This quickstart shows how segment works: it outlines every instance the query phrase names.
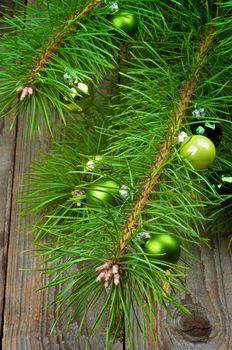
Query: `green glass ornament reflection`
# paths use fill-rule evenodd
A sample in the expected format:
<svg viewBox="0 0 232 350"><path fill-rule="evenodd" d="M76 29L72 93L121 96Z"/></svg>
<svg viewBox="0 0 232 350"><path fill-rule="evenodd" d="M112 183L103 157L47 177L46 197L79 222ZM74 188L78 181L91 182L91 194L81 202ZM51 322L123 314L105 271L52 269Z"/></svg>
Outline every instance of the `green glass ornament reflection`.
<svg viewBox="0 0 232 350"><path fill-rule="evenodd" d="M212 141L208 138L204 136L200 135L192 135L194 136L187 137L181 145L180 150L180 154L185 158L192 164L194 168L199 170L203 169L207 169L213 162L215 158L216 154L216 150L214 145Z"/></svg>
<svg viewBox="0 0 232 350"><path fill-rule="evenodd" d="M181 250L178 240L172 235L167 233L168 234L162 234L152 235L146 242L143 248L146 253L148 254L148 258L153 258L169 263L176 264L179 259Z"/></svg>
<svg viewBox="0 0 232 350"><path fill-rule="evenodd" d="M115 206L119 204L121 200L120 195L120 184L117 182L109 178L104 177L97 180L88 186L86 190L86 200L88 205L97 207L106 206Z"/></svg>
<svg viewBox="0 0 232 350"><path fill-rule="evenodd" d="M112 14L109 18L109 19L113 26L121 32L117 31L116 35L120 38L126 36L122 34L126 33L125 34L130 36L134 36L137 31L138 27L138 19L136 15L128 11L124 10L119 10Z"/></svg>

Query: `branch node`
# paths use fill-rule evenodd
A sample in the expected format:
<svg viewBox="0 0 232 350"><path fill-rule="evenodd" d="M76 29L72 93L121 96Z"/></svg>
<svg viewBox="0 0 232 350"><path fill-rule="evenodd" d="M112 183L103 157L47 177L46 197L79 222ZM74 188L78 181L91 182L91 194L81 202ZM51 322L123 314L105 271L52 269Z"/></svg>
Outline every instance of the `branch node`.
<svg viewBox="0 0 232 350"><path fill-rule="evenodd" d="M102 271L110 269L112 265L112 263L108 261L104 262L103 264L96 268L96 272L102 272Z"/></svg>
<svg viewBox="0 0 232 350"><path fill-rule="evenodd" d="M24 100L26 98L24 97L31 96L33 93L33 88L30 86L23 86L19 87L16 91L19 93L21 93L20 96L20 101Z"/></svg>
<svg viewBox="0 0 232 350"><path fill-rule="evenodd" d="M120 281L119 266L118 264L114 264L111 262L108 261L106 262L97 268L96 267L96 272L100 272L96 279L96 282L104 282L104 285L105 289L109 287L113 282L116 287L118 285Z"/></svg>

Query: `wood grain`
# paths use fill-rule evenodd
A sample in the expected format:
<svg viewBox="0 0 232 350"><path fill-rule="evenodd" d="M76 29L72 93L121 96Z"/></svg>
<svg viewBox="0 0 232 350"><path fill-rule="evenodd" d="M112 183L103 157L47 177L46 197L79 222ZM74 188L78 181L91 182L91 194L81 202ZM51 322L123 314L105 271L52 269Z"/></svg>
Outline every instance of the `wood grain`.
<svg viewBox="0 0 232 350"><path fill-rule="evenodd" d="M12 116L6 121L2 118L0 118L0 334L2 337L3 319L4 300L5 294L6 270L8 251L8 244L9 232L11 213L11 206L12 186L14 167L15 145L15 127L10 129L10 126L15 117L12 113ZM1 1L0 6L0 11L4 11L3 6L8 5L13 9L15 5L10 1ZM0 33L3 32L1 20L1 13L0 16Z"/></svg>
<svg viewBox="0 0 232 350"><path fill-rule="evenodd" d="M35 149L41 148L43 144L29 142L25 140L24 124L21 121L18 126L16 145L15 162L15 167L12 198L11 219L9 242L5 300L3 337L2 344L2 349L39 349L38 331L40 318L40 304L42 307L42 298L41 293L35 292L42 284L43 279L41 273L33 273L24 271L21 269L30 269L35 268L37 261L33 259L23 252L31 248L32 236L27 234L30 222L30 218L20 218L17 213L21 206L16 202L18 194L20 179L34 155Z"/></svg>
<svg viewBox="0 0 232 350"><path fill-rule="evenodd" d="M8 120L5 125L5 128L2 123L2 127L0 135L0 315L3 314L5 287L6 270L8 250L8 238L9 234L11 203L12 183L14 167L15 138L15 130L14 128L10 131L9 127L12 120ZM2 317L0 317L0 329L2 334Z"/></svg>
<svg viewBox="0 0 232 350"><path fill-rule="evenodd" d="M18 128L15 161L15 171L12 202L10 236L8 254L7 281L6 287L4 319L3 350L46 349L84 350L88 333L88 322L80 339L76 340L75 333L78 323L74 324L70 330L59 334L59 325L55 334L50 335L50 329L55 319L55 309L45 307L53 298L55 291L41 292L36 291L45 284L44 278L40 272L31 272L31 269L38 267L40 259L33 258L28 254L22 252L32 247L32 236L28 235L31 219L17 217L17 212L20 208L20 204L16 202L20 179L32 159L37 157L37 149L47 149L47 139L28 142L25 138L25 125L21 121ZM176 310L169 306L174 319L169 318L163 310L159 311L157 319L157 329L158 339L156 344L151 345L149 337L145 345L137 329L134 333L134 339L138 350L228 350L232 349L231 324L232 306L230 302L232 291L232 259L227 247L228 240L219 233L213 236L211 249L205 247L201 249L195 248L194 255L199 259L199 263L193 263L188 275L187 282L190 287L189 293L178 298L193 311L194 319L178 314ZM1 203L1 213L6 212L1 219L2 237L7 235L7 228L9 217L12 172L14 161L14 131L10 132L3 129L4 133L1 137L1 156L3 167L1 167L1 193L4 199ZM104 350L104 326L90 342L89 349ZM5 253L0 255L6 259L6 242L3 245ZM122 349L122 345L118 342L113 349ZM1 276L4 281L5 268L2 269ZM23 268L29 269L28 272L20 270ZM94 315L89 315L89 322ZM96 304L96 314L98 309Z"/></svg>
<svg viewBox="0 0 232 350"><path fill-rule="evenodd" d="M18 202L20 185L23 183L23 175L33 159L39 159L38 151L47 149L48 141L45 137L37 138L32 141L28 141L25 136L26 118L19 120L18 126L15 159L15 166L12 197L11 219L6 276L6 282L3 325L2 350L37 350L41 349L52 350L58 349L71 350L84 350L86 345L91 321L98 312L99 308L99 304L97 304L95 310L88 318L81 336L78 340L75 333L78 326L78 319L69 330L61 331L61 324L59 324L53 334L49 333L56 318L55 307L46 308L48 304L52 301L57 290L51 289L44 292L37 290L45 285L45 279L41 272L37 271L31 271L39 268L41 264L41 259L33 257L27 251L33 249L33 235L29 234L33 218L27 217L22 217L18 215L21 209L21 204ZM102 326L91 340L87 349L104 350L104 339L105 325ZM117 350L122 350L122 345L118 342L112 349Z"/></svg>
<svg viewBox="0 0 232 350"><path fill-rule="evenodd" d="M211 247L204 246L200 248L195 247L191 250L198 261L187 261L190 265L186 282L188 287L188 293L176 295L176 299L181 300L182 303L188 307L192 314L191 317L180 312L170 304L170 312L172 317L168 316L166 312L163 308L159 309L156 319L154 319L154 329L157 335L156 341L152 338L151 334L147 334L146 344L142 344L142 336L136 324L134 329L135 339L135 350L232 350L232 304L231 300L232 290L232 256L231 252L228 248L228 238L220 235L219 229L216 225L211 237Z"/></svg>
<svg viewBox="0 0 232 350"><path fill-rule="evenodd" d="M193 253L199 259L199 263L194 262L190 262L190 268L188 273L187 282L189 286L189 292L184 295L177 296L192 312L192 316L187 316L179 313L170 305L170 309L173 319L169 318L163 310L159 310L157 328L158 340L156 346L151 348L154 350L232 350L232 304L231 300L232 290L232 258L231 251L228 250L228 238L222 237L215 227L211 242L211 248L206 247L200 248L194 248Z"/></svg>

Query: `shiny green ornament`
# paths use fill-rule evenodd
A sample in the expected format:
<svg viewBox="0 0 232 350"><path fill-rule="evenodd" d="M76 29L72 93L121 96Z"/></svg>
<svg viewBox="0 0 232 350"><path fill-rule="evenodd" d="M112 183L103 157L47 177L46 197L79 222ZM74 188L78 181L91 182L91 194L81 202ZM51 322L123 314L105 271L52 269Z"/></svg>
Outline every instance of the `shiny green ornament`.
<svg viewBox="0 0 232 350"><path fill-rule="evenodd" d="M194 168L198 170L207 169L213 162L215 158L216 154L216 150L214 145L212 141L208 138L202 135L195 135L185 138L185 139L181 145L180 149L180 153L182 157L186 158L193 166Z"/></svg>
<svg viewBox="0 0 232 350"><path fill-rule="evenodd" d="M148 258L152 258L157 259L163 262L172 263L170 264L175 264L178 262L180 255L181 249L178 240L173 235L166 233L167 234L162 234L152 235L146 242L143 248L146 254L147 253L148 254ZM162 266L163 268L163 265L159 265Z"/></svg>
<svg viewBox="0 0 232 350"><path fill-rule="evenodd" d="M119 205L122 198L120 198L120 184L117 182L111 179L106 177L102 177L89 185L86 190L86 201L88 205L96 207L109 206L114 206Z"/></svg>
<svg viewBox="0 0 232 350"><path fill-rule="evenodd" d="M69 92L65 95L63 96L63 100L65 104L66 108L72 112L81 112L86 109L88 108L92 101L92 94L91 94L89 86L87 84L75 81L69 86Z"/></svg>
<svg viewBox="0 0 232 350"><path fill-rule="evenodd" d="M136 15L128 11L124 10L119 10L112 14L109 18L109 19L112 24L117 30L117 36L122 39L125 35L134 36L137 31L138 27L138 19Z"/></svg>

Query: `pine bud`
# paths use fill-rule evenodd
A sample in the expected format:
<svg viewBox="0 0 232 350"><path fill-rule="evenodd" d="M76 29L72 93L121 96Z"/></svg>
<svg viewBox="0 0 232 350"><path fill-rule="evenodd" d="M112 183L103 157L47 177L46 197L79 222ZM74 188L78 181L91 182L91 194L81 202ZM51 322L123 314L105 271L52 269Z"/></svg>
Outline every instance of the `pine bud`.
<svg viewBox="0 0 232 350"><path fill-rule="evenodd" d="M105 270L109 270L111 268L112 264L113 263L106 262L100 266L96 268L96 272L100 272Z"/></svg>
<svg viewBox="0 0 232 350"><path fill-rule="evenodd" d="M116 264L112 266L112 273L115 274L113 275L118 274L119 268L120 267Z"/></svg>
<svg viewBox="0 0 232 350"><path fill-rule="evenodd" d="M111 281L113 273L111 268L110 270L106 271L105 274L105 280L106 282Z"/></svg>
<svg viewBox="0 0 232 350"><path fill-rule="evenodd" d="M119 274L115 274L113 275L114 283L116 286L119 284L120 280L120 275Z"/></svg>
<svg viewBox="0 0 232 350"><path fill-rule="evenodd" d="M110 283L109 281L106 281L104 284L105 289L109 287Z"/></svg>
<svg viewBox="0 0 232 350"><path fill-rule="evenodd" d="M103 281L105 278L105 272L101 272L96 279L96 282Z"/></svg>
<svg viewBox="0 0 232 350"><path fill-rule="evenodd" d="M21 101L28 95L28 87L24 87L22 90L20 98L20 102Z"/></svg>
<svg viewBox="0 0 232 350"><path fill-rule="evenodd" d="M33 90L32 87L29 87L28 90L28 95L32 95L33 94Z"/></svg>

